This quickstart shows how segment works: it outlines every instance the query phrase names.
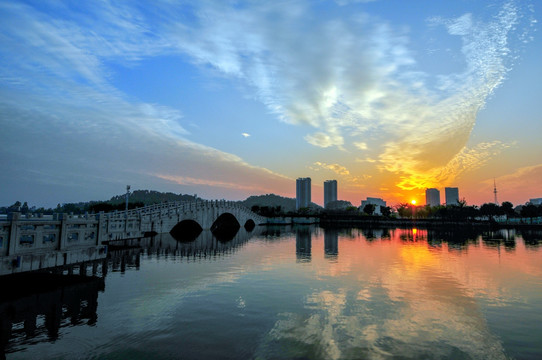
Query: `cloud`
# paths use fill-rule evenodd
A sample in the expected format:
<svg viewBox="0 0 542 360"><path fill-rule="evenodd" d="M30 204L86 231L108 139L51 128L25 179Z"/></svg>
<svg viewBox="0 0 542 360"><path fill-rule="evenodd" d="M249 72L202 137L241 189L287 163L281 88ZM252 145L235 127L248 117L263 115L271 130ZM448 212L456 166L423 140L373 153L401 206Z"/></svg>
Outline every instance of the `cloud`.
<svg viewBox="0 0 542 360"><path fill-rule="evenodd" d="M251 135L247 133L242 133L241 135L246 138L250 137Z"/></svg>
<svg viewBox="0 0 542 360"><path fill-rule="evenodd" d="M9 176L0 174L1 187L12 189L10 196L54 203L65 197L79 202L84 191L99 195L117 192L121 184L130 183L135 188L163 187L161 188L198 192L202 196L225 197L224 189L230 189L229 196L242 197L253 191L291 193L292 179L262 168L248 164L239 157L189 140L190 134L183 124L184 118L179 110L166 106L134 100L113 86L109 65L116 62L128 67L146 57L173 53L171 44L146 16L131 6L101 3L81 3L80 13L58 4L47 4L39 8L16 3L3 2L0 6L0 12L6 19L0 26L3 35L0 40L0 108L3 130L0 135L3 146L0 156ZM51 187L62 189L53 194Z"/></svg>
<svg viewBox="0 0 542 360"><path fill-rule="evenodd" d="M227 182L208 179L195 178L186 176L167 175L159 174L155 174L156 177L170 181L174 182L181 185L200 185L213 187L217 187L225 189L236 189L240 190L264 192L269 189L261 186L253 185L240 184L237 182Z"/></svg>
<svg viewBox="0 0 542 360"><path fill-rule="evenodd" d="M313 164L317 166L317 168L315 169L321 168L333 171L337 174L342 175L348 175L351 173L345 167L338 164L328 164L320 162L316 162Z"/></svg>
<svg viewBox="0 0 542 360"><path fill-rule="evenodd" d="M333 146L340 146L345 142L341 136L333 134L331 135L319 132L314 134L305 136L305 140L309 143L316 146L320 147L325 148Z"/></svg>
<svg viewBox="0 0 542 360"><path fill-rule="evenodd" d="M384 161L382 167L396 173L404 174L396 185L403 190L425 189L426 188L447 186L453 183L453 181L467 171L481 167L489 160L505 149L510 147L510 144L505 144L498 141L494 141L479 144L470 148L465 146L444 166L438 166L419 173L418 169L424 165L410 163L408 157L393 164L393 168L388 168L391 162Z"/></svg>
<svg viewBox="0 0 542 360"><path fill-rule="evenodd" d="M378 161L378 160L370 158L368 158L362 159L358 158L357 157L356 162L364 163L362 162L373 163L379 162Z"/></svg>
<svg viewBox="0 0 542 360"><path fill-rule="evenodd" d="M367 143L363 142L354 142L353 145L360 150L367 150L368 148Z"/></svg>

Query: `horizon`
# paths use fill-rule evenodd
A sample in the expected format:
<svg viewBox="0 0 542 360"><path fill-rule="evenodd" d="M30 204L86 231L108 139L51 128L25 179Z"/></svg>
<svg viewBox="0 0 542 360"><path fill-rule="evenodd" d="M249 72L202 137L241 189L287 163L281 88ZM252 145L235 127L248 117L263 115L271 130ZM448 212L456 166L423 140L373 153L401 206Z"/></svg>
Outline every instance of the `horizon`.
<svg viewBox="0 0 542 360"><path fill-rule="evenodd" d="M197 194L202 198L242 201L252 195L274 194L294 199L296 177L311 177L313 202L323 206L323 181L334 178L338 183L338 197L355 205L368 197L379 197L391 204L411 202L425 203L425 188L457 187L469 206L493 202L493 185L495 180L500 203L508 200L516 206L542 196L541 105L537 95L542 93L538 12L535 1L458 1L451 3L388 0L284 1L270 4L246 1L202 2L193 0L182 4L134 2L126 4L5 1L0 6L2 37L0 41L0 112L2 121L1 144L0 203L8 205L20 201L47 207L115 196L126 186L180 194Z"/></svg>
<svg viewBox="0 0 542 360"><path fill-rule="evenodd" d="M117 196L123 197L126 193L120 193L108 197L110 198L98 200L94 199L69 202L57 202L53 204L35 204L30 201L19 199L9 204L0 204L0 207L6 207L10 206L17 201L20 201L22 205L27 201L28 206L38 208L42 207L46 209L53 209L58 205L63 205L73 203L106 202ZM177 195L197 196L198 199L209 201L219 200L236 201L242 202L253 196L277 196L295 201L297 197L288 197L273 193L253 195L249 195L243 199L215 199L203 198L195 194L168 192ZM414 199L402 202L390 204L386 199L381 199L386 202L386 206L393 208L402 204L410 204L413 200L417 203L411 205L418 207L423 207L427 205L424 197L423 201L416 200ZM514 207L526 205L532 199L536 199L536 197L527 199L524 203L514 203L508 200L499 201L499 207L504 202L508 202L512 203ZM495 203L490 201L478 204L469 203L467 199L463 199L460 195L459 200L461 201L465 200L467 206L474 206L479 207L484 204L491 203ZM349 201L353 206L360 207L362 202L367 198L358 200L359 204L343 199L337 199L337 201ZM129 192L131 194L136 191L155 191L161 193L168 193L150 189L136 189ZM311 202L324 208L323 204L318 203L311 200ZM445 200L438 205L441 206L446 206Z"/></svg>

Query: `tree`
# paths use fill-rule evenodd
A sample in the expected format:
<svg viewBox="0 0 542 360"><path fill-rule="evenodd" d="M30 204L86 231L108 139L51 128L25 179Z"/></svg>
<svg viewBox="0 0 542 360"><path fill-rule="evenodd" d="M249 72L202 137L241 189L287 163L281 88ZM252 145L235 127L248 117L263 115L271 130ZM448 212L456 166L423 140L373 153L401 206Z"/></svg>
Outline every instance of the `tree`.
<svg viewBox="0 0 542 360"><path fill-rule="evenodd" d="M390 217L391 215L391 207L387 206L383 207L381 205L381 212L384 217Z"/></svg>
<svg viewBox="0 0 542 360"><path fill-rule="evenodd" d="M363 209L363 212L369 215L372 215L374 213L375 209L375 205L373 204L366 204Z"/></svg>
<svg viewBox="0 0 542 360"><path fill-rule="evenodd" d="M480 207L480 211L483 216L488 216L492 221L494 216L498 215L500 211L500 209L498 205L493 203L485 203Z"/></svg>
<svg viewBox="0 0 542 360"><path fill-rule="evenodd" d="M20 201L16 201L15 203L8 207L8 212L16 212L20 211L21 203Z"/></svg>
<svg viewBox="0 0 542 360"><path fill-rule="evenodd" d="M530 204L523 206L523 208L521 210L521 216L530 218L530 222L532 223L532 219L537 216L539 211L538 207L532 204Z"/></svg>
<svg viewBox="0 0 542 360"><path fill-rule="evenodd" d="M400 203L402 204L398 204L396 207L398 213L401 218L411 218L412 216L412 208L410 204L406 203Z"/></svg>
<svg viewBox="0 0 542 360"><path fill-rule="evenodd" d="M514 212L513 204L510 202L506 201L502 203L501 207L501 211L505 216L506 214L507 218L511 217L515 215L515 210Z"/></svg>
<svg viewBox="0 0 542 360"><path fill-rule="evenodd" d="M29 207L27 202L25 201L23 205L22 205L20 210L22 214L27 214L29 211Z"/></svg>

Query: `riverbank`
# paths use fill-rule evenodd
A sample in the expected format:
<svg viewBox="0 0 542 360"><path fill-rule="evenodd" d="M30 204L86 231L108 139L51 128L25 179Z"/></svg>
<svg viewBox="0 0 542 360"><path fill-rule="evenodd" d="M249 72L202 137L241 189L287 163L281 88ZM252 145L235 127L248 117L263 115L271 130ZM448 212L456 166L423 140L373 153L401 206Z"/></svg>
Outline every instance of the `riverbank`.
<svg viewBox="0 0 542 360"><path fill-rule="evenodd" d="M461 228L467 227L495 229L525 229L542 230L542 224L518 223L507 223L491 221L458 221L435 219L404 219L373 217L364 217L356 218L352 217L330 216L321 216L319 223L321 227L353 226L388 227L413 227L436 228L442 227Z"/></svg>

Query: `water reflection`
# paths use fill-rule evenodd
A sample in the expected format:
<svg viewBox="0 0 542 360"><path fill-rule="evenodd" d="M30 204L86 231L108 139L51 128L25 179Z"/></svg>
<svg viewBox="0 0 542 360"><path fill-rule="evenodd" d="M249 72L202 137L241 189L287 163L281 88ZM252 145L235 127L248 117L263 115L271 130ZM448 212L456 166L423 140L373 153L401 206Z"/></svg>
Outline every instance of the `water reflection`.
<svg viewBox="0 0 542 360"><path fill-rule="evenodd" d="M139 270L141 263L141 256L143 251L141 247L134 247L132 248L118 249L109 251L108 256L109 265L114 273L118 271L124 274L127 269L134 270ZM104 275L106 275L108 270L106 267Z"/></svg>
<svg viewBox="0 0 542 360"><path fill-rule="evenodd" d="M49 350L49 358L158 358L312 358L316 359L389 358L417 359L534 358L542 352L542 344L538 343L542 318L542 269L538 248L542 233L453 228L449 229L319 228L312 226L258 227L250 234L242 228L230 242L221 242L207 231L191 242L180 242L166 234L141 240L138 247L110 252L106 291L100 294L100 307L97 311L97 289L91 297L79 294L80 300L60 300L46 306L48 310L36 316L35 327L21 315L11 323L11 333L1 332L3 344L8 341L9 351L18 351L26 347L28 358L38 358L42 354L30 344L53 341L52 348L64 339L63 346L86 335L92 352ZM15 319L10 311L2 310L2 319ZM76 324L67 332L58 329Z"/></svg>
<svg viewBox="0 0 542 360"><path fill-rule="evenodd" d="M332 228L324 229L324 249L326 258L331 259L337 259L338 253L338 240L339 234L337 229Z"/></svg>
<svg viewBox="0 0 542 360"><path fill-rule="evenodd" d="M534 230L521 230L520 232L519 230L519 234L523 239L526 247L535 248L539 247L542 243L542 231Z"/></svg>
<svg viewBox="0 0 542 360"><path fill-rule="evenodd" d="M9 353L21 350L28 346L41 342L54 341L59 338L61 328L70 326L85 325L93 326L97 320L98 292L104 291L104 278L72 275L31 274L2 279L1 285L3 289L12 289L12 293L5 292L0 298L0 358L4 357L5 353ZM25 288L20 288L23 283Z"/></svg>
<svg viewBox="0 0 542 360"><path fill-rule="evenodd" d="M141 240L141 248L145 251L147 255L154 256L157 258L165 257L180 258L201 257L205 258L207 257L212 258L220 255L232 253L247 243L251 237L260 235L266 228L261 227L255 227L252 231L248 231L244 228L240 228L230 241L226 241L222 238L218 238L209 230L204 230L192 242L182 242L177 240L168 233L157 235L151 238Z"/></svg>
<svg viewBox="0 0 542 360"><path fill-rule="evenodd" d="M298 262L311 262L311 251L312 233L312 229L310 226L306 226L300 225L295 228L296 236L296 256Z"/></svg>

